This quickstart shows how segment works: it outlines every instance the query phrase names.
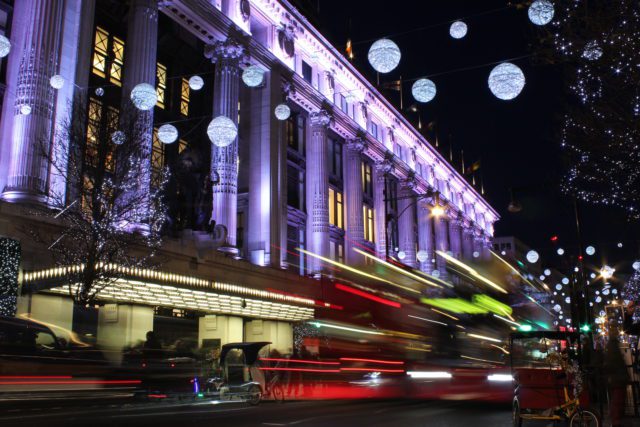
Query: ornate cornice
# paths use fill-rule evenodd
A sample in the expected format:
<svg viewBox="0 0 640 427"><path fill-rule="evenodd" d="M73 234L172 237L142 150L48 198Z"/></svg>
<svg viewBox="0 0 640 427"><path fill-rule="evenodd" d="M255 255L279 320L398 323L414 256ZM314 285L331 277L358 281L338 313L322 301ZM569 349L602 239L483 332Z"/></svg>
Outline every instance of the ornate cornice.
<svg viewBox="0 0 640 427"><path fill-rule="evenodd" d="M223 61L229 63L239 64L246 56L244 47L240 45L237 41L231 38L227 38L226 40L219 40L205 46L204 56L209 59L214 63L221 62Z"/></svg>
<svg viewBox="0 0 640 427"><path fill-rule="evenodd" d="M332 123L333 119L331 115L327 110L323 109L318 111L310 113L309 117L311 126L316 127L328 127Z"/></svg>

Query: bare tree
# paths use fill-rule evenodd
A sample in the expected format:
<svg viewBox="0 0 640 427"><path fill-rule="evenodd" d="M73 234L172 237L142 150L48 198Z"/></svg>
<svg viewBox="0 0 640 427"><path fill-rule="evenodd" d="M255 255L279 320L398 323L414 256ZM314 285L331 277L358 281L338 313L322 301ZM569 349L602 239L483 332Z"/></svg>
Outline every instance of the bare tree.
<svg viewBox="0 0 640 427"><path fill-rule="evenodd" d="M73 113L55 132L56 143L50 148L48 143L42 143L41 155L47 157L53 181L67 182L66 188L50 188L47 207L32 208L34 214L54 218L61 231L50 235L36 229L26 230L35 240L45 245L52 255L57 266L64 268L64 279L75 302L83 307L93 302L101 290L122 278L128 269L155 267L155 256L162 242L162 232L168 216L163 193L169 177L168 168L154 170L151 165L152 142L150 114L131 107L119 111L91 100L86 108L72 109ZM75 105L86 106L81 100L76 100Z"/></svg>

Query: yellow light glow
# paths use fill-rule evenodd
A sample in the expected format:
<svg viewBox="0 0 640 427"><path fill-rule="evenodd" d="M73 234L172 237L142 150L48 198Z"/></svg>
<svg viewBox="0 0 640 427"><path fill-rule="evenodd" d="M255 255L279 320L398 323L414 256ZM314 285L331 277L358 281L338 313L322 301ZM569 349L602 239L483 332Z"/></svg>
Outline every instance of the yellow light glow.
<svg viewBox="0 0 640 427"><path fill-rule="evenodd" d="M442 251L435 251L438 255L444 258L448 261L462 268L471 274L471 275L501 292L506 294L508 293L505 289L488 279L481 275L474 269L468 266L455 258L450 256Z"/></svg>
<svg viewBox="0 0 640 427"><path fill-rule="evenodd" d="M445 211L441 206L437 205L431 209L431 212L432 216L437 217L439 217L445 214Z"/></svg>
<svg viewBox="0 0 640 427"><path fill-rule="evenodd" d="M494 338L481 335L477 334L467 333L467 337L468 336L479 339L490 341L494 342L501 343L501 340Z"/></svg>
<svg viewBox="0 0 640 427"><path fill-rule="evenodd" d="M431 308L431 310L445 316L457 321L461 320L460 319L454 316L447 313L446 313L434 308Z"/></svg>
<svg viewBox="0 0 640 427"><path fill-rule="evenodd" d="M491 344L489 345L498 349L504 353L505 354L510 354L510 352L505 349L504 348L494 344Z"/></svg>
<svg viewBox="0 0 640 427"><path fill-rule="evenodd" d="M504 362L487 360L485 359L477 358L464 355L461 355L460 357L465 359L479 361L487 363L496 364L504 364Z"/></svg>

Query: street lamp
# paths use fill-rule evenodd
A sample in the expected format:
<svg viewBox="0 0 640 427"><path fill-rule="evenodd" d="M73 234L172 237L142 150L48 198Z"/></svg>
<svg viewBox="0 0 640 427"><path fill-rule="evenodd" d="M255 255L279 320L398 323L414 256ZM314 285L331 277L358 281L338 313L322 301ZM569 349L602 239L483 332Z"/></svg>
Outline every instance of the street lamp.
<svg viewBox="0 0 640 427"><path fill-rule="evenodd" d="M615 271L615 269L607 265L606 265L601 268L600 273L603 278L603 279L608 280L614 275Z"/></svg>

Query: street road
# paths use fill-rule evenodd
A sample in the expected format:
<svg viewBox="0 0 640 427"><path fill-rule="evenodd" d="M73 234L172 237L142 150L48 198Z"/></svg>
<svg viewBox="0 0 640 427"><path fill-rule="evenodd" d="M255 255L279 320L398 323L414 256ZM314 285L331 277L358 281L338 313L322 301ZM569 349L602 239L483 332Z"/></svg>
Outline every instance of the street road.
<svg viewBox="0 0 640 427"><path fill-rule="evenodd" d="M161 402L130 405L98 405L72 409L67 407L39 408L34 404L27 409L4 409L0 415L0 426L42 426L51 427L60 425L71 426L176 426L180 427L195 426L231 426L235 427L256 426L344 427L348 426L367 427L385 426L474 427L489 426L496 427L511 426L511 412L509 407L457 401L324 401L275 403L266 401L255 407L240 403L214 403L201 401L196 403Z"/></svg>

